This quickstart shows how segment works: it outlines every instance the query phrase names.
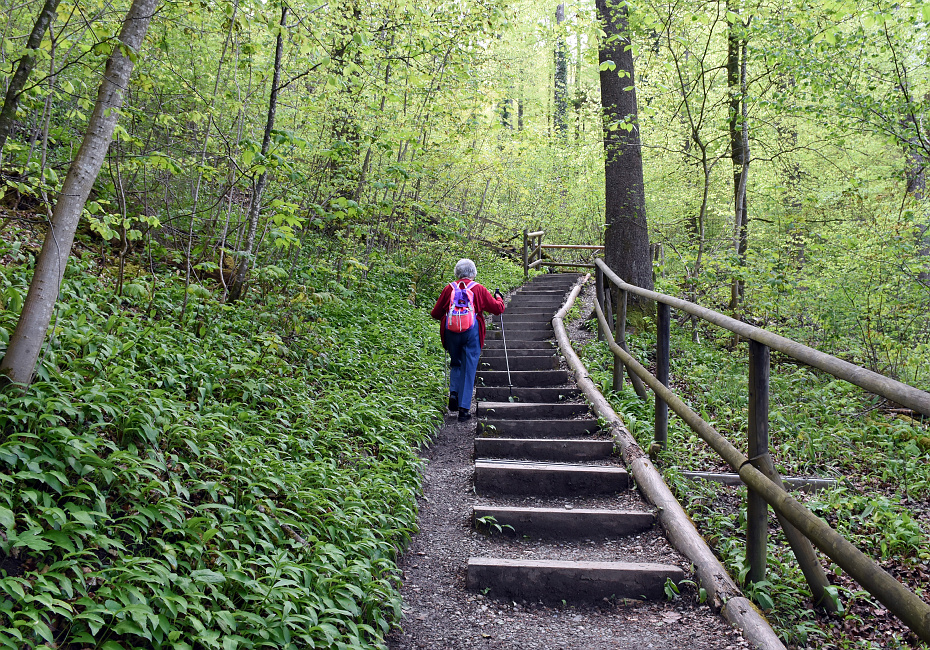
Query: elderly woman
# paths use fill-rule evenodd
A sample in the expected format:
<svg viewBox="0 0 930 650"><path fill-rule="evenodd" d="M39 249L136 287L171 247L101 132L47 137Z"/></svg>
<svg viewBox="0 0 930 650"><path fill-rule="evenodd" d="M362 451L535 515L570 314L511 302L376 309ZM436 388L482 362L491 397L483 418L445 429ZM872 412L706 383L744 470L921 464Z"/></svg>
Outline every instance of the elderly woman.
<svg viewBox="0 0 930 650"><path fill-rule="evenodd" d="M503 314L505 307L500 291L496 290L493 296L485 287L475 281L477 271L474 262L469 259L461 259L455 266L454 272L456 280L444 288L431 312L432 318L440 321L440 333L443 346L450 354L449 411L458 411L458 421L465 421L471 417L470 410L478 362L485 339L484 311L494 314Z"/></svg>

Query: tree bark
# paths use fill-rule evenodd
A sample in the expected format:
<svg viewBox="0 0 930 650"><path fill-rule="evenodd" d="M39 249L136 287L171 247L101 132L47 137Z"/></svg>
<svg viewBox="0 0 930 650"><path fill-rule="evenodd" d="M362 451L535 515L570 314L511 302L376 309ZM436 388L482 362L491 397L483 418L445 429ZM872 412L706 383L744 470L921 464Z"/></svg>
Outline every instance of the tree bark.
<svg viewBox="0 0 930 650"><path fill-rule="evenodd" d="M567 67L565 47L565 41L561 32L561 25L564 20L564 4L559 4L556 9L556 23L558 32L555 51L554 94L554 104L555 108L554 117L555 133L561 137L565 136L567 128L566 120L567 106Z"/></svg>
<svg viewBox="0 0 930 650"><path fill-rule="evenodd" d="M597 0L596 5L606 36L599 45L599 59L603 67L609 61L617 66L613 71L606 67L600 71L601 99L604 115L605 180L605 261L618 275L631 284L652 290L653 284L646 214L641 146L634 81L633 58L627 33L627 9L625 3L612 0Z"/></svg>
<svg viewBox="0 0 930 650"><path fill-rule="evenodd" d="M727 72L729 95L729 117L728 121L730 141L731 161L733 172L734 210L734 228L733 233L734 249L739 267L745 266L748 243L748 222L746 188L748 177L748 129L745 97L746 87L745 60L746 44L739 32L743 25L735 20L729 24ZM744 282L737 275L731 279L731 296L729 306L733 310L738 306L744 291ZM739 15L739 3L735 0L729 0L727 9Z"/></svg>
<svg viewBox="0 0 930 650"><path fill-rule="evenodd" d="M134 65L133 60L138 54L151 19L160 0L134 0L122 25L119 39L107 62L92 115L82 144L70 167L54 210L50 228L38 258L28 294L15 331L0 367L0 372L14 383L25 384L30 383L58 296L78 224L85 204L107 153Z"/></svg>
<svg viewBox="0 0 930 650"><path fill-rule="evenodd" d="M250 259L253 253L261 207L262 194L267 183L267 168L260 174L253 192L249 212L248 228L245 245L237 270L236 275L230 288L228 300L233 303L241 298L250 266ZM270 143L275 120L280 73L283 50L283 36L287 11L287 5L282 10L276 41L275 58L272 83L269 100L267 117L261 149L262 160L266 158L270 148Z"/></svg>
<svg viewBox="0 0 930 650"><path fill-rule="evenodd" d="M15 119L19 98L32 71L35 63L35 52L39 47L48 28L55 16L60 0L47 0L37 18L26 44L26 52L19 61L16 70L11 78L0 114L0 152L1 152Z"/></svg>

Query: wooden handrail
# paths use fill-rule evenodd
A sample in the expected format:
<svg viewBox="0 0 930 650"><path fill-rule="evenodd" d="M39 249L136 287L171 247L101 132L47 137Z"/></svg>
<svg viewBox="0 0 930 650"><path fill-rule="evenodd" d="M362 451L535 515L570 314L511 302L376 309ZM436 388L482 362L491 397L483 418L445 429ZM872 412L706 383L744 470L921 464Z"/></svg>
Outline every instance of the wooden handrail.
<svg viewBox="0 0 930 650"><path fill-rule="evenodd" d="M930 417L930 393L897 381L784 337L740 321L688 301L631 285L625 282L610 269L602 259L596 259L595 264L611 282L620 288L650 300L665 304L695 316L747 339L751 339L871 392L891 400Z"/></svg>
<svg viewBox="0 0 930 650"><path fill-rule="evenodd" d="M661 404L669 407L739 474L753 498L759 498L774 509L817 601L828 585L822 568L810 549L811 542L846 571L922 639L930 643L930 606L884 570L831 527L786 492L768 454L768 347L776 349L796 359L925 414L930 414L930 394L790 340L687 301L634 286L623 281L600 258L594 264L601 283L605 277L620 289L691 314L750 340L750 436L757 436L749 442L752 458L747 458L723 436L699 416L616 342L601 304L606 292L600 289L595 305L599 326L615 358L652 388L656 397L657 415ZM767 518L764 509L747 518L747 545L755 537L754 548L747 548L753 580L760 580L764 571Z"/></svg>
<svg viewBox="0 0 930 650"><path fill-rule="evenodd" d="M600 245L567 245L545 244L540 247L546 249L556 249L579 250L604 250L604 246Z"/></svg>

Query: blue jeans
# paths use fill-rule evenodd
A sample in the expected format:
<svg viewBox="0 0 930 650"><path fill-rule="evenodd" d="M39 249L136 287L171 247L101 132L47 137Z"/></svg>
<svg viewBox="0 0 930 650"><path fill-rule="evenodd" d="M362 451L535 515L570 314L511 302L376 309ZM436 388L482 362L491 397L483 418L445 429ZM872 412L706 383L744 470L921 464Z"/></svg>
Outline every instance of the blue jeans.
<svg viewBox="0 0 930 650"><path fill-rule="evenodd" d="M477 323L468 330L460 333L445 331L445 346L451 357L450 366L450 385L449 390L457 394L459 408L470 409L478 363L481 353L481 349L479 341L479 327Z"/></svg>

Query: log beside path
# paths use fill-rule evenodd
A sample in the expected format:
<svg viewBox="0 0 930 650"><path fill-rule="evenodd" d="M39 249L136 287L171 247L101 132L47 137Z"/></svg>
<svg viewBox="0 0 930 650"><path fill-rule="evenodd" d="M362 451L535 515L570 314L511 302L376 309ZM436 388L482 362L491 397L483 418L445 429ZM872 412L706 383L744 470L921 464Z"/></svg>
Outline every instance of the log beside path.
<svg viewBox="0 0 930 650"><path fill-rule="evenodd" d="M700 650L759 647L742 636L682 581L695 579L690 560L673 549L657 524L657 511L630 487L630 476L610 437L582 399L554 343L551 319L580 279L576 274L539 275L510 297L504 322L512 388L508 383L499 319L492 319L477 381L475 419L460 423L450 414L431 447L422 450L426 462L418 532L400 561L403 599L401 625L388 639L389 648L677 648ZM682 595L670 601L666 594L670 584L677 585Z"/></svg>

